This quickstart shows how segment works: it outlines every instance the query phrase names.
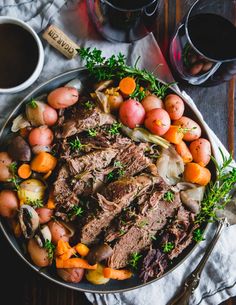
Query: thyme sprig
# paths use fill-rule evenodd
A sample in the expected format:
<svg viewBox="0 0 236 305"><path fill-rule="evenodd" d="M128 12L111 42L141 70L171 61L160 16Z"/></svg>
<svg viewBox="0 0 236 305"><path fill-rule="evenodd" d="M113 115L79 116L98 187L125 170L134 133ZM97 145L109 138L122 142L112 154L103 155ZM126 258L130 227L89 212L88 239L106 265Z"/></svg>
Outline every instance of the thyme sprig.
<svg viewBox="0 0 236 305"><path fill-rule="evenodd" d="M221 150L220 151L222 158L222 165L218 164L214 157L211 158L215 165L216 171L216 178L215 182L211 181L208 186L205 193L204 197L201 203L201 209L199 213L196 218L196 223L200 224L204 222L211 222L218 219L216 214L218 210L224 209L228 202L231 200L232 196L230 192L235 188L236 180L236 168L232 168L231 164L233 160L232 156L226 158Z"/></svg>
<svg viewBox="0 0 236 305"><path fill-rule="evenodd" d="M68 218L70 219L74 216L81 217L83 215L84 209L83 211L82 207L78 206L74 206L70 211L68 214Z"/></svg>
<svg viewBox="0 0 236 305"><path fill-rule="evenodd" d="M81 150L85 145L81 143L81 142L77 136L75 139L69 142L69 144L72 150Z"/></svg>
<svg viewBox="0 0 236 305"><path fill-rule="evenodd" d="M172 191L168 191L164 194L163 198L164 200L169 202L173 202L174 198L174 193Z"/></svg>
<svg viewBox="0 0 236 305"><path fill-rule="evenodd" d="M32 109L36 109L38 106L36 100L32 99L31 101L26 104L29 105Z"/></svg>
<svg viewBox="0 0 236 305"><path fill-rule="evenodd" d="M138 264L140 260L142 257L142 255L137 252L135 252L130 255L129 265L133 268L137 270L138 266Z"/></svg>
<svg viewBox="0 0 236 305"><path fill-rule="evenodd" d="M205 239L203 235L203 231L199 228L197 229L195 229L193 233L193 240L198 243L199 242L204 241L202 240L206 240Z"/></svg>
<svg viewBox="0 0 236 305"><path fill-rule="evenodd" d="M101 50L88 48L81 48L77 50L81 58L85 60L85 64L91 75L97 79L98 81L115 78L119 80L127 76L130 76L141 82L147 82L149 86L149 90L153 93L162 99L166 94L167 89L174 83L172 83L165 85L162 84L158 81L153 73L148 71L145 69L139 69L137 66L139 58L136 61L133 67L129 66L125 63L126 58L123 54L119 53L108 58L102 56Z"/></svg>
<svg viewBox="0 0 236 305"><path fill-rule="evenodd" d="M122 124L120 123L114 122L116 123L111 124L113 125L108 129L109 134L114 135L116 135L120 133L120 129L122 128Z"/></svg>
<svg viewBox="0 0 236 305"><path fill-rule="evenodd" d="M171 252L172 249L173 251L174 247L174 243L172 242L167 242L163 244L162 248L164 253L167 253Z"/></svg>

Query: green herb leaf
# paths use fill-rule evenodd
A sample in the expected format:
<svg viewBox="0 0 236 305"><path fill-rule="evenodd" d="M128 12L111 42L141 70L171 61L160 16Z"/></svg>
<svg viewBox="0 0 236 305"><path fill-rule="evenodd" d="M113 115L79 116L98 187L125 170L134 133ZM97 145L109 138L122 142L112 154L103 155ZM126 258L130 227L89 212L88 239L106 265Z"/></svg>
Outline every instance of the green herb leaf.
<svg viewBox="0 0 236 305"><path fill-rule="evenodd" d="M27 204L33 207L34 208L39 208L44 206L44 204L43 200L39 199L32 200L28 198L27 197L26 204Z"/></svg>
<svg viewBox="0 0 236 305"><path fill-rule="evenodd" d="M77 138L69 142L70 146L72 150L81 150L85 145L82 144L78 137L75 137Z"/></svg>
<svg viewBox="0 0 236 305"><path fill-rule="evenodd" d="M172 242L166 242L163 246L162 244L162 248L164 253L168 253L171 252L171 251L174 247L174 243Z"/></svg>
<svg viewBox="0 0 236 305"><path fill-rule="evenodd" d="M137 252L133 252L135 253L132 253L130 257L129 264L130 266L137 270L138 266L138 264L140 260L142 257L142 255Z"/></svg>
<svg viewBox="0 0 236 305"><path fill-rule="evenodd" d="M145 90L142 88L141 87L139 84L137 84L135 90L130 96L131 98L136 99L140 101L146 96Z"/></svg>
<svg viewBox="0 0 236 305"><path fill-rule="evenodd" d="M21 179L17 176L13 176L12 178L8 179L8 182L11 182L13 184L16 191L19 190L20 186L19 183L20 185Z"/></svg>
<svg viewBox="0 0 236 305"><path fill-rule="evenodd" d="M142 228L149 224L148 220L146 219L144 219L142 220L138 223L138 225L141 229Z"/></svg>
<svg viewBox="0 0 236 305"><path fill-rule="evenodd" d="M203 233L201 229L197 228L199 229L195 229L193 233L193 240L197 242L197 243L206 239L203 237Z"/></svg>
<svg viewBox="0 0 236 305"><path fill-rule="evenodd" d="M201 209L199 213L196 217L196 223L211 222L217 219L216 212L220 209L224 209L227 203L230 201L232 197L230 193L235 187L236 181L236 168L232 168L230 165L233 159L231 155L228 159L224 156L222 151L220 150L222 157L223 162L220 166L216 161L214 157L210 157L214 163L216 168L217 174L215 182L211 181L207 187L205 192L204 197L201 203Z"/></svg>
<svg viewBox="0 0 236 305"><path fill-rule="evenodd" d="M44 245L44 248L47 250L48 254L49 261L50 260L52 260L54 256L55 246L53 243L48 240L47 239Z"/></svg>
<svg viewBox="0 0 236 305"><path fill-rule="evenodd" d="M70 219L74 216L76 216L81 217L84 211L81 207L76 205L76 206L73 207L68 214L68 218Z"/></svg>
<svg viewBox="0 0 236 305"><path fill-rule="evenodd" d="M97 131L94 129L89 129L88 131L88 135L92 137L98 136L97 135Z"/></svg>
<svg viewBox="0 0 236 305"><path fill-rule="evenodd" d="M31 101L26 104L29 105L32 109L36 109L38 106L36 100L32 99Z"/></svg>
<svg viewBox="0 0 236 305"><path fill-rule="evenodd" d="M15 162L13 162L9 165L9 169L12 174L15 175L17 171L17 163Z"/></svg>
<svg viewBox="0 0 236 305"><path fill-rule="evenodd" d="M115 135L120 133L120 128L121 130L122 124L120 123L113 123L109 130L108 131L111 135Z"/></svg>
<svg viewBox="0 0 236 305"><path fill-rule="evenodd" d="M169 202L173 202L174 198L174 193L172 191L168 191L164 194L163 198L164 200Z"/></svg>
<svg viewBox="0 0 236 305"><path fill-rule="evenodd" d="M90 110L94 108L94 104L92 102L88 101L86 102L84 103L86 104L84 104L87 109Z"/></svg>

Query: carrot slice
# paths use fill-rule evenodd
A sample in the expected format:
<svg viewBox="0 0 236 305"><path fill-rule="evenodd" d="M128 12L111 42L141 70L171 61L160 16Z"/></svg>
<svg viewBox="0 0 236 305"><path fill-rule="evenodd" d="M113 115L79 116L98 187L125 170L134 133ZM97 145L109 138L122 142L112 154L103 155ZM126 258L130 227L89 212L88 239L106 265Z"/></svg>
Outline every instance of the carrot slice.
<svg viewBox="0 0 236 305"><path fill-rule="evenodd" d="M64 261L68 260L69 259L74 255L76 254L76 250L73 248L71 248L67 250L68 251L58 257Z"/></svg>
<svg viewBox="0 0 236 305"><path fill-rule="evenodd" d="M136 86L136 82L135 82L134 78L130 77L126 77L122 79L121 80L119 84L119 88L122 94L126 96L130 95L131 94L135 91Z"/></svg>
<svg viewBox="0 0 236 305"><path fill-rule="evenodd" d="M60 256L67 252L71 249L71 247L68 242L63 241L65 240L60 239L57 244L56 249L56 255Z"/></svg>
<svg viewBox="0 0 236 305"><path fill-rule="evenodd" d="M130 278L132 276L132 272L128 270L125 269L119 270L114 269L106 267L106 268L103 269L103 274L105 278L107 278L119 280L124 280Z"/></svg>
<svg viewBox="0 0 236 305"><path fill-rule="evenodd" d="M184 177L185 181L193 183L197 183L197 184L205 186L206 185L210 182L211 178L211 173L208 169L203 167L196 163L192 163L194 162L190 163L187 163L185 166Z"/></svg>
<svg viewBox="0 0 236 305"><path fill-rule="evenodd" d="M89 250L89 249L85 244L79 243L74 247L77 252L82 256L86 256L88 254Z"/></svg>
<svg viewBox="0 0 236 305"><path fill-rule="evenodd" d="M53 156L50 154L46 152L41 152L35 156L31 163L31 169L37 172L42 173L48 173L48 172L53 170L55 167L57 163L57 159Z"/></svg>
<svg viewBox="0 0 236 305"><path fill-rule="evenodd" d="M171 143L175 144L179 144L182 140L184 136L184 133L180 131L180 130L179 126L177 126L171 125L167 132L163 135L164 138Z"/></svg>
<svg viewBox="0 0 236 305"><path fill-rule="evenodd" d="M22 164L18 169L18 175L20 178L25 179L29 178L32 172L31 171L30 165L28 164Z"/></svg>
<svg viewBox="0 0 236 305"><path fill-rule="evenodd" d="M52 170L48 171L43 177L44 180L45 178L45 180L51 176L52 172Z"/></svg>
<svg viewBox="0 0 236 305"><path fill-rule="evenodd" d="M95 270L97 268L97 264L93 265L89 265L89 263L85 260L81 258L71 258L65 261L59 258L56 258L56 267L59 268L79 268Z"/></svg>
<svg viewBox="0 0 236 305"><path fill-rule="evenodd" d="M55 204L53 193L54 192L50 192L49 197L47 203L45 207L49 208L47 209L53 209L51 210L55 209L56 205Z"/></svg>
<svg viewBox="0 0 236 305"><path fill-rule="evenodd" d="M184 141L181 141L181 142L175 145L175 148L177 152L181 157L183 159L184 163L188 163L192 161L193 159L192 155L188 147Z"/></svg>

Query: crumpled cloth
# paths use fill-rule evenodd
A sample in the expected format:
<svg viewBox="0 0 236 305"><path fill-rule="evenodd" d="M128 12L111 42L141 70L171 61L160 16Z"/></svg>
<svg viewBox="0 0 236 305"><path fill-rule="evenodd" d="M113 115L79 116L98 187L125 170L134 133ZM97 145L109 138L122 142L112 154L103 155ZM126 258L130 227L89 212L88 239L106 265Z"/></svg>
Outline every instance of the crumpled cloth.
<svg viewBox="0 0 236 305"><path fill-rule="evenodd" d="M0 2L0 16L6 15L16 17L28 22L36 31L40 36L47 25L51 24L55 24L60 28L73 40L81 46L87 46L96 47L103 50L105 56L109 56L113 53L121 52L126 55L128 64L133 64L137 57L141 56L139 63L140 67L153 71L157 65L162 64L158 69L158 77L163 80L169 82L174 81L163 56L152 34L151 34L139 41L131 44L119 43L114 44L103 40L95 30L88 17L86 7L85 1L72 0L68 1L62 0L27 0L23 1L19 0L6 0ZM199 287L196 290L190 300L190 305L216 305L232 296L236 295L236 245L235 241L236 231L236 226L232 226L228 228L225 228L203 272ZM105 295L99 294L86 293L87 298L95 305L166 305L182 285L183 282L195 267L201 258L214 233L216 227L213 223L209 228L206 234L206 240L199 245L190 256L178 267L173 272L152 284L146 286L142 288L122 293L109 294ZM10 112L24 96L39 84L60 73L84 65L78 57L71 60L66 59L56 50L43 41L45 52L45 61L43 70L38 80L28 89L20 93L8 95L0 94L0 124L2 125ZM227 157L228 153L220 141L204 122L211 137L216 155L217 160L221 162L218 148L219 146ZM197 108L192 100L186 93L182 92L185 96L189 103L195 107L195 111L198 112Z"/></svg>

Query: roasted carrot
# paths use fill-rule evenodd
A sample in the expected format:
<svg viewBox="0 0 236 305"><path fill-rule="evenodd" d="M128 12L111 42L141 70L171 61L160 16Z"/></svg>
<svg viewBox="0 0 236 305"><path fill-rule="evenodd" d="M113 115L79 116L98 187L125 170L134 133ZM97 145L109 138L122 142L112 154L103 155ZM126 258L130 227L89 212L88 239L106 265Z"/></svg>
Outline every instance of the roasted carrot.
<svg viewBox="0 0 236 305"><path fill-rule="evenodd" d="M134 79L135 78L130 77L126 77L122 79L121 80L119 84L119 88L121 92L124 96L128 96L134 92L136 87L136 83Z"/></svg>
<svg viewBox="0 0 236 305"><path fill-rule="evenodd" d="M89 250L89 249L85 244L79 243L74 247L77 252L82 256L86 256L88 254Z"/></svg>
<svg viewBox="0 0 236 305"><path fill-rule="evenodd" d="M41 152L35 156L31 163L31 169L37 172L42 173L46 173L54 169L56 165L57 161L57 159L53 156L50 154L46 152Z"/></svg>
<svg viewBox="0 0 236 305"><path fill-rule="evenodd" d="M64 253L68 252L69 249L70 251L71 247L68 242L64 241L65 240L60 239L57 244L56 248L56 252L55 252L57 256L63 255Z"/></svg>
<svg viewBox="0 0 236 305"><path fill-rule="evenodd" d="M97 268L97 264L93 265L89 265L89 263L85 260L81 258L71 258L65 261L59 258L56 258L56 267L59 268L79 268L95 270Z"/></svg>
<svg viewBox="0 0 236 305"><path fill-rule="evenodd" d="M68 251L58 257L64 261L68 260L69 259L74 255L76 254L76 250L73 248L71 248L67 250Z"/></svg>
<svg viewBox="0 0 236 305"><path fill-rule="evenodd" d="M50 177L51 173L52 175L52 170L48 171L43 177L44 180L45 178L45 180Z"/></svg>
<svg viewBox="0 0 236 305"><path fill-rule="evenodd" d="M130 278L132 276L132 272L128 270L124 269L118 270L106 267L106 268L103 269L103 274L105 278L107 278L119 280L124 280Z"/></svg>
<svg viewBox="0 0 236 305"><path fill-rule="evenodd" d="M211 178L211 174L209 170L208 169L203 167L196 163L195 163L191 162L193 163L188 163L185 165L184 176L185 181L193 183L197 183L197 184L205 186L206 185L210 182Z"/></svg>
<svg viewBox="0 0 236 305"><path fill-rule="evenodd" d="M55 207L54 195L53 197L53 192L50 192L48 200L46 206L46 208L54 210L52 209L55 209L56 205Z"/></svg>
<svg viewBox="0 0 236 305"><path fill-rule="evenodd" d="M32 172L31 171L30 165L25 163L21 165L18 169L18 176L23 179L25 179L29 178Z"/></svg>
<svg viewBox="0 0 236 305"><path fill-rule="evenodd" d="M179 126L177 126L171 125L167 132L163 135L164 138L171 143L175 144L179 144L182 140L184 136L184 133L180 130Z"/></svg>
<svg viewBox="0 0 236 305"><path fill-rule="evenodd" d="M177 152L181 157L183 159L184 163L188 163L192 161L193 159L192 155L188 147L184 141L181 141L181 142L175 145L175 148Z"/></svg>

